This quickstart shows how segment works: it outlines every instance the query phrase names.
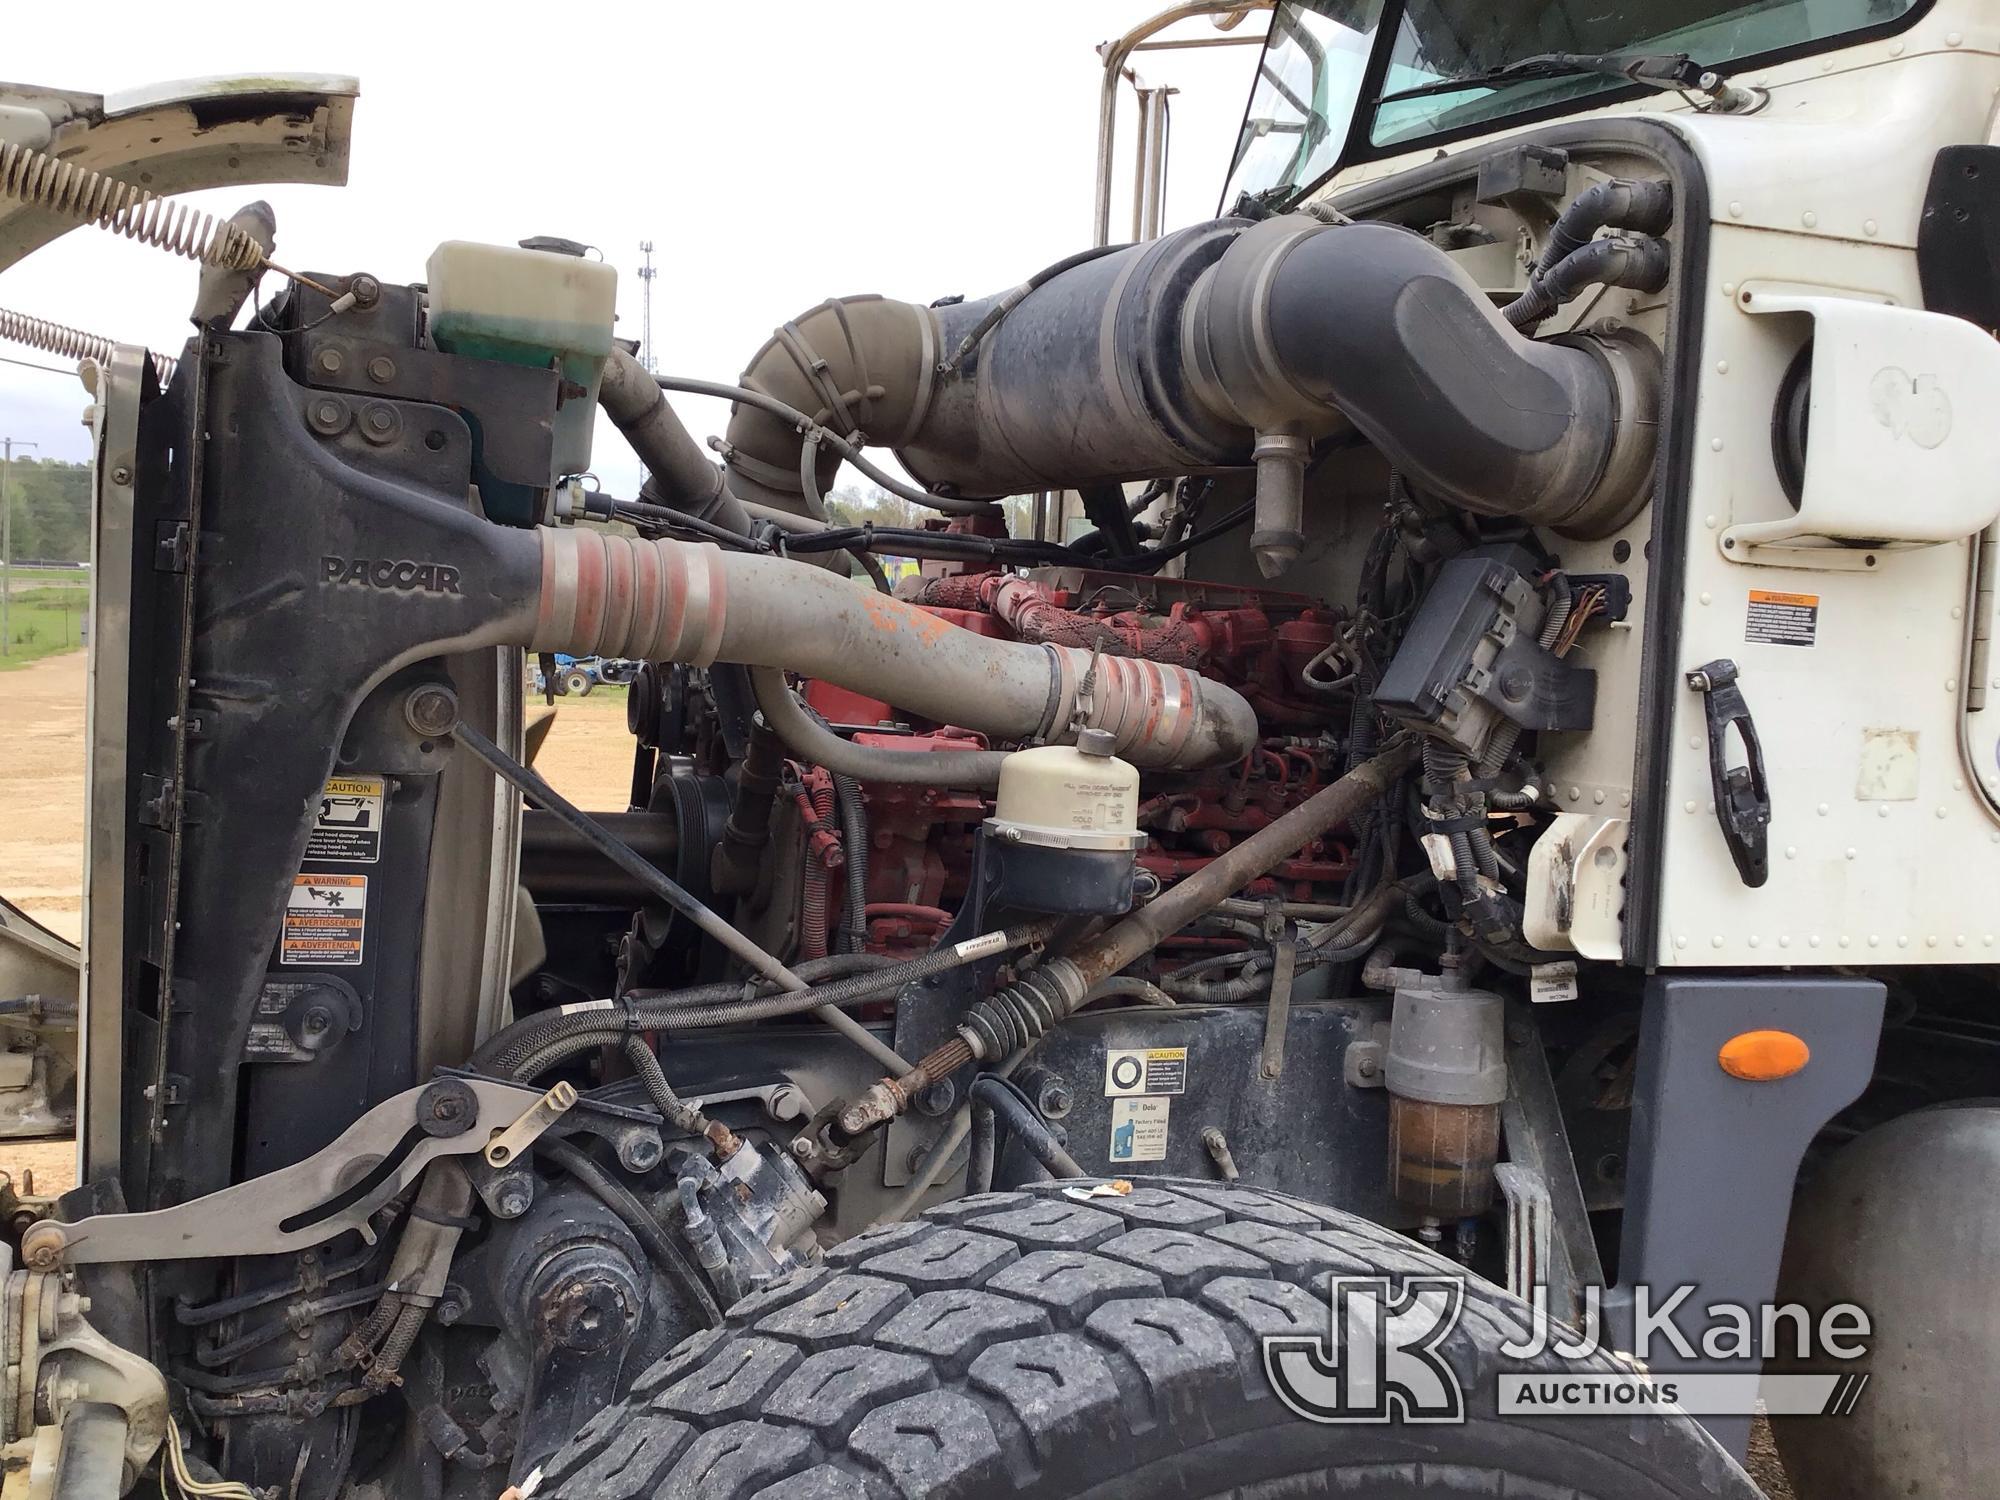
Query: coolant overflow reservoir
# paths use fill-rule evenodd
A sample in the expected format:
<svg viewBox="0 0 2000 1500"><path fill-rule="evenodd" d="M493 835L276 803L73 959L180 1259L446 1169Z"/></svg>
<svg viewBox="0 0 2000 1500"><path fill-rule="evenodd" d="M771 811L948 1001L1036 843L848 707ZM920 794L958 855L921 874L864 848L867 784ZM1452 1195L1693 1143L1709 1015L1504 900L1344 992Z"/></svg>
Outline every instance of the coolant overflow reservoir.
<svg viewBox="0 0 2000 1500"><path fill-rule="evenodd" d="M565 381L582 388L582 394L563 399L555 416L551 481L588 470L600 377L612 349L617 273L610 264L567 254L452 240L439 245L428 259L428 326L431 343L448 353L540 368L556 367Z"/></svg>
<svg viewBox="0 0 2000 1500"><path fill-rule="evenodd" d="M1075 746L1049 746L1015 752L1003 761L994 814L984 825L979 876L988 900L1009 908L1056 913L1110 915L1130 910L1136 852L1145 841L1136 824L1139 774L1134 767L1112 755L1113 737L1104 730L1086 729Z"/></svg>

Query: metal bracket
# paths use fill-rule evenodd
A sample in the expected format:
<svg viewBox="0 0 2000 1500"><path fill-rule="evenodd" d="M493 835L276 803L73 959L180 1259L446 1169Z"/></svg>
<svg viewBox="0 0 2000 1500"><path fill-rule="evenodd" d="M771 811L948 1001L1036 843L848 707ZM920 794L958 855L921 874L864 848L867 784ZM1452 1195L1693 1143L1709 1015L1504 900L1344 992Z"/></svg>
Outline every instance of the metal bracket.
<svg viewBox="0 0 2000 1500"><path fill-rule="evenodd" d="M1687 684L1703 696L1707 726L1709 763L1716 815L1733 860L1746 887L1759 888L1769 879L1767 831L1773 814L1766 770L1753 718L1738 684L1738 668L1733 661L1719 658L1687 674ZM1743 742L1747 764L1733 768L1728 765L1727 733L1733 726Z"/></svg>
<svg viewBox="0 0 2000 1500"><path fill-rule="evenodd" d="M1280 903L1273 901L1267 906L1264 924L1266 937L1273 941L1274 962L1261 1059L1261 1074L1266 1079L1276 1079L1282 1071L1297 957L1297 928L1281 916Z"/></svg>
<svg viewBox="0 0 2000 1500"><path fill-rule="evenodd" d="M578 1096L574 1086L563 1080L552 1087L512 1124L493 1135L482 1154L488 1165L499 1168L515 1160L576 1103Z"/></svg>
<svg viewBox="0 0 2000 1500"><path fill-rule="evenodd" d="M24 1259L38 1270L65 1264L114 1263L280 1254L320 1245L351 1229L373 1242L372 1213L405 1189L437 1157L487 1152L494 1129L511 1144L527 1131L523 1146L546 1129L549 1097L530 1087L480 1079L462 1079L453 1097L469 1095L474 1107L464 1124L431 1118L435 1085L408 1090L372 1108L329 1146L295 1165L171 1207L145 1212L94 1215L69 1224L46 1219L30 1227L21 1240Z"/></svg>

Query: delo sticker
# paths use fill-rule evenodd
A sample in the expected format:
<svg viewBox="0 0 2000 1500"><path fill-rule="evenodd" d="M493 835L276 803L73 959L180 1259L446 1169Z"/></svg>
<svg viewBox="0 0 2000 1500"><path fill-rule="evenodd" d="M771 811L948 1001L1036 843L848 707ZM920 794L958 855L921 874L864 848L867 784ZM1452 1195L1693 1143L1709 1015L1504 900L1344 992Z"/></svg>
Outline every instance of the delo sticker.
<svg viewBox="0 0 2000 1500"><path fill-rule="evenodd" d="M1143 1095L1178 1095L1186 1092L1188 1048L1178 1047L1143 1049L1107 1049L1104 1094L1108 1097Z"/></svg>
<svg viewBox="0 0 2000 1500"><path fill-rule="evenodd" d="M363 875L315 873L296 875L289 894L280 943L279 963L291 966L359 966L364 957L368 878Z"/></svg>
<svg viewBox="0 0 2000 1500"><path fill-rule="evenodd" d="M1112 1124L1109 1158L1113 1163L1161 1161L1167 1157L1171 1099L1157 1095L1115 1099L1112 1106Z"/></svg>

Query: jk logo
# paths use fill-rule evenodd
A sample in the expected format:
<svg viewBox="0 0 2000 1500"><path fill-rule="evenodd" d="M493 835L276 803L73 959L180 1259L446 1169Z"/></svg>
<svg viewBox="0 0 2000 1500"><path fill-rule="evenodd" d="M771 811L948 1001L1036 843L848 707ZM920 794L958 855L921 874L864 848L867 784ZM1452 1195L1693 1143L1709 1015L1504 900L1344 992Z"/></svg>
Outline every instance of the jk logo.
<svg viewBox="0 0 2000 1500"><path fill-rule="evenodd" d="M1330 1282L1330 1326L1325 1338L1302 1335L1272 1335L1263 1340L1265 1368L1278 1397L1297 1415L1320 1423L1458 1423L1464 1420L1464 1395L1456 1374L1436 1350L1456 1325L1463 1311L1464 1284L1448 1276L1411 1276L1393 1285L1388 1277L1336 1277Z"/></svg>

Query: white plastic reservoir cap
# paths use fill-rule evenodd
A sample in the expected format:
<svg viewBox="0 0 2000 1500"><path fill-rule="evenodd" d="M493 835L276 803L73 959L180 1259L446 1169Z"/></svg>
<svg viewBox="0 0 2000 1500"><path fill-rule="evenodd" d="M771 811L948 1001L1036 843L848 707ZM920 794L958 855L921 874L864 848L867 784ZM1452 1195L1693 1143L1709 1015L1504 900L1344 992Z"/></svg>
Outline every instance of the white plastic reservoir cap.
<svg viewBox="0 0 2000 1500"><path fill-rule="evenodd" d="M1104 730L1083 730L1076 745L1047 746L1014 752L1002 763L993 821L1003 836L1018 842L1082 848L1133 848L1143 839L1136 825L1139 773L1133 766L1109 753L1113 737Z"/></svg>

